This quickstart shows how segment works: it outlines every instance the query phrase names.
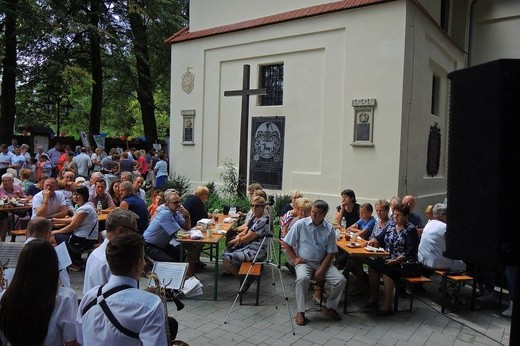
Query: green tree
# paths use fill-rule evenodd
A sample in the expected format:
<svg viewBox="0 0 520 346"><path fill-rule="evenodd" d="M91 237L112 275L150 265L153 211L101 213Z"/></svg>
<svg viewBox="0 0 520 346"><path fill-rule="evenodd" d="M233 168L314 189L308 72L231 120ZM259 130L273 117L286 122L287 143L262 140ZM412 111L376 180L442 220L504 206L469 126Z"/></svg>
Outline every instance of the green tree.
<svg viewBox="0 0 520 346"><path fill-rule="evenodd" d="M0 34L0 53L2 60L2 102L0 135L8 141L12 135L14 120L20 125L39 125L48 126L56 132L58 113L61 119L60 131L75 134L87 130L94 134L104 132L111 136L118 135L147 136L150 144L158 137L164 136L169 126L169 75L170 46L164 44L163 40L187 23L187 0L130 0L124 1L102 0L23 0L1 2L0 20L3 30ZM11 26L16 31L9 35L8 24L13 22L12 17L17 25ZM73 107L67 115L63 106L69 102ZM48 112L43 104L49 101L54 105Z"/></svg>
<svg viewBox="0 0 520 346"><path fill-rule="evenodd" d="M1 87L0 125L0 142L7 143L13 134L13 127L16 111L15 99L16 97L16 89L17 51L16 25L18 13L18 0L2 1L2 9L5 14L3 26L4 26L4 44L3 73Z"/></svg>

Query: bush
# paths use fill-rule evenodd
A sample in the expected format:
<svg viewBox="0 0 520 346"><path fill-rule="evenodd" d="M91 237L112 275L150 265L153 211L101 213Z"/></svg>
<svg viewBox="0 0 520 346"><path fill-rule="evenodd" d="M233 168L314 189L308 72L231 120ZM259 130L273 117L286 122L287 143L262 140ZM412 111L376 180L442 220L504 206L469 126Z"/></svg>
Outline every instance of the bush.
<svg viewBox="0 0 520 346"><path fill-rule="evenodd" d="M276 215L280 216L280 212L283 206L284 206L287 204L291 203L291 196L288 194L284 195L275 195L275 202L273 207Z"/></svg>
<svg viewBox="0 0 520 346"><path fill-rule="evenodd" d="M183 200L191 191L191 184L189 178L185 176L174 173L174 174L171 179L167 181L162 189L164 191L168 189L176 189Z"/></svg>
<svg viewBox="0 0 520 346"><path fill-rule="evenodd" d="M237 191L239 183L239 177L238 172L234 164L231 159L227 158L221 162L223 166L223 170L218 173L218 177L222 180L223 184L221 188L222 193L228 198L233 198L238 197Z"/></svg>

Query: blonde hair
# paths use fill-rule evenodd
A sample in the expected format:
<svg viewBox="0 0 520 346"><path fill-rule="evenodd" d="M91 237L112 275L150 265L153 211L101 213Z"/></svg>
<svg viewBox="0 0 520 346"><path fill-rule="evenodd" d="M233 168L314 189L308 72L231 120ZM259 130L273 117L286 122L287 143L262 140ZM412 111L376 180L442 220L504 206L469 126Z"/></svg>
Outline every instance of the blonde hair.
<svg viewBox="0 0 520 346"><path fill-rule="evenodd" d="M258 205L264 205L266 204L266 200L263 197L256 195L252 197L250 202L251 202L252 206L253 204Z"/></svg>
<svg viewBox="0 0 520 346"><path fill-rule="evenodd" d="M258 183L253 183L248 186L248 191L254 191L258 189L262 189L262 186Z"/></svg>
<svg viewBox="0 0 520 346"><path fill-rule="evenodd" d="M303 197L302 193L300 191L296 190L291 193L291 198L292 200L297 199Z"/></svg>
<svg viewBox="0 0 520 346"><path fill-rule="evenodd" d="M203 185L196 187L193 193L195 196L200 197L205 194L208 194L209 196L210 192L209 189L205 186L201 186Z"/></svg>
<svg viewBox="0 0 520 346"><path fill-rule="evenodd" d="M259 196L263 198L265 202L266 199L267 201L267 195L265 191L261 189L256 189L253 194L253 196Z"/></svg>
<svg viewBox="0 0 520 346"><path fill-rule="evenodd" d="M25 169L21 169L19 174L22 179L30 179L31 172L30 169L29 169L23 168Z"/></svg>
<svg viewBox="0 0 520 346"><path fill-rule="evenodd" d="M295 209L296 207L299 211L306 212L310 212L312 208L313 202L308 198L301 197L295 200Z"/></svg>

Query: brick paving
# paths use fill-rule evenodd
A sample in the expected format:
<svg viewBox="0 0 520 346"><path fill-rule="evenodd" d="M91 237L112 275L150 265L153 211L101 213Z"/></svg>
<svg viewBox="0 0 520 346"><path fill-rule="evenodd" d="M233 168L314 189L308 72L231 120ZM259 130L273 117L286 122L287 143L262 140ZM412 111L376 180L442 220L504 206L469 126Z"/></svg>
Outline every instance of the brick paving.
<svg viewBox="0 0 520 346"><path fill-rule="evenodd" d="M273 292L271 268L267 267L262 276L261 285L260 306L254 306L256 287L254 283L244 297L244 305L236 304L225 325L224 322L238 290L238 281L231 277L219 277L219 301L213 301L213 262L207 261L208 266L198 276L204 286L202 296L182 299L186 307L178 312L173 302L168 303L169 315L175 317L179 323L179 330L177 338L193 345L336 345L509 345L510 319L504 317L499 313L506 308L507 295L501 308L496 304L481 304L475 312L469 309L470 286L466 286L462 292L467 298L467 303L455 313L448 309L446 315L440 312L439 278L434 276L431 283L425 286L426 292L417 294L414 300L413 311L408 312L409 298L399 300L399 309L404 310L385 317L378 317L371 311L342 314L342 321L331 321L308 299L306 317L311 321L305 326L294 325L296 335L292 334L290 317L293 321L296 310L294 290L294 277L283 266L281 271L291 315L288 315L277 269L274 265L276 296ZM81 298L83 276L84 272L71 273L71 284ZM349 310L359 310L367 300L367 294L356 297L349 297ZM140 284L143 288L147 282L143 279ZM341 301L338 311L342 311L343 301Z"/></svg>

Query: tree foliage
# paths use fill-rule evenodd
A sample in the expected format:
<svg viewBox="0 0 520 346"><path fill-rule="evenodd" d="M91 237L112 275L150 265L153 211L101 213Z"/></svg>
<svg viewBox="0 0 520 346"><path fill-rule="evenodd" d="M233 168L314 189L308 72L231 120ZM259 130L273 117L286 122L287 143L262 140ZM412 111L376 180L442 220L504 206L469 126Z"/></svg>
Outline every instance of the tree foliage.
<svg viewBox="0 0 520 346"><path fill-rule="evenodd" d="M169 105L170 47L162 42L187 23L187 0L128 0L124 1L96 0L20 0L16 1L2 1L0 7L0 54L2 73L2 109L1 114L2 128L11 130L0 131L0 142L9 141L13 128L30 125L48 126L56 132L56 123L59 111L61 121L60 132L76 135L80 131L89 131L94 134L105 133L109 136L146 136L150 141L165 136L169 125ZM15 18L15 37L16 41L13 66L12 34L7 30ZM44 104L47 100L54 104L51 110L46 110ZM67 113L64 106L69 103L73 108Z"/></svg>

